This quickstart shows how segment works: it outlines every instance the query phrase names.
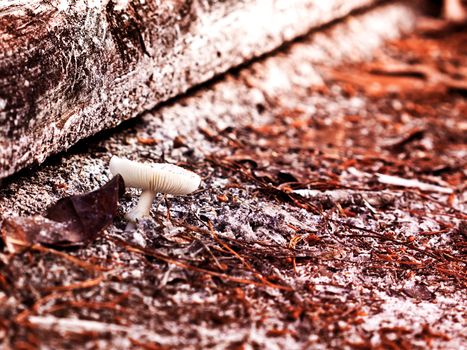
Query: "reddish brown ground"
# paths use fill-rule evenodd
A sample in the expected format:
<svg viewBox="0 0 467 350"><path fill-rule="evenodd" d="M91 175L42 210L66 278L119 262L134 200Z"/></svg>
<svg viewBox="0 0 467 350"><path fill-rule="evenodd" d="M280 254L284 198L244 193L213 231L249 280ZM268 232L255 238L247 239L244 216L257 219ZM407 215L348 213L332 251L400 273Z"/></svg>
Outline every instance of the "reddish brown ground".
<svg viewBox="0 0 467 350"><path fill-rule="evenodd" d="M85 192L104 184L109 175L106 165L112 153L140 160L165 160L189 167L204 177L203 188L191 197L169 199L153 207L152 218L127 231L121 214L99 239L85 248L63 252L38 246L14 257L3 253L0 267L0 337L7 348L132 348L325 349L459 349L466 344L465 310L467 214L466 210L467 110L467 34L463 28L448 28L441 31L418 32L404 39L391 42L368 63L338 66L312 65L324 79L323 85L297 83L298 72L286 76L291 86L286 92L268 92L263 74L269 70L268 62L279 66L293 45L276 58L247 67L185 98L186 106L211 106L194 110L195 128L187 118L171 124L172 109L184 110L184 103L165 107L156 119L151 113L111 134L103 135L48 163L32 177L24 173L1 188L0 210L7 216L36 214L63 195ZM377 173L423 182L410 188L388 184ZM135 203L135 191L130 191L122 202L122 213ZM63 319L81 319L70 327Z"/></svg>

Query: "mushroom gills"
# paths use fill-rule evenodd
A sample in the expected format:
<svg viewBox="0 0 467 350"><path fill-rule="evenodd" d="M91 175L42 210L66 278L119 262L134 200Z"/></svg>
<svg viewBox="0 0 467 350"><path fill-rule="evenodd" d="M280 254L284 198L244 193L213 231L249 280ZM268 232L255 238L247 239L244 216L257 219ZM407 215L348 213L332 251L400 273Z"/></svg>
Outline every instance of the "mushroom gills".
<svg viewBox="0 0 467 350"><path fill-rule="evenodd" d="M158 163L152 164L135 162L124 158L113 156L110 161L109 167L113 175L119 174L123 177L126 187L141 188L142 193L136 206L124 216L131 222L135 222L144 217L149 216L151 207L157 192L175 195L183 195L191 193L197 189L201 182L200 176L190 171L175 165L166 163Z"/></svg>
<svg viewBox="0 0 467 350"><path fill-rule="evenodd" d="M166 163L157 163L153 164L141 163L113 156L110 162L110 171L114 176L118 173L122 176L127 187L141 188L167 194L180 195L188 194L196 190L200 186L201 179L198 175L190 171L175 165Z"/></svg>

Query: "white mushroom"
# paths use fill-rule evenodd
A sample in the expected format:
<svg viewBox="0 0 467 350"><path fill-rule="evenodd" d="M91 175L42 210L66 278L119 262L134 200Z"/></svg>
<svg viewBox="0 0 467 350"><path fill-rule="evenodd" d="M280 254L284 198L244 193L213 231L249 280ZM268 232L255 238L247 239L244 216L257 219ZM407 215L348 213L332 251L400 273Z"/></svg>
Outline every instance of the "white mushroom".
<svg viewBox="0 0 467 350"><path fill-rule="evenodd" d="M143 190L138 203L136 207L126 214L126 218L130 221L134 222L146 216L148 216L156 193L160 193L178 195L183 195L188 194L194 191L199 187L201 180L200 176L188 170L172 164L162 163L141 163L123 158L113 156L110 161L110 170L113 175L119 174L123 177L126 187L140 188Z"/></svg>

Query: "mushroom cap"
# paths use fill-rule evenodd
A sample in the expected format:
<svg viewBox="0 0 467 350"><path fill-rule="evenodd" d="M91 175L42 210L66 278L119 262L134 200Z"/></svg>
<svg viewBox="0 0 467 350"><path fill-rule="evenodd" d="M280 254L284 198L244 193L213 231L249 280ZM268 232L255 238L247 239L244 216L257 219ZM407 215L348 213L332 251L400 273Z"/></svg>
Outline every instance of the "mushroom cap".
<svg viewBox="0 0 467 350"><path fill-rule="evenodd" d="M201 180L200 176L190 171L176 165L165 163L141 163L123 158L113 156L110 161L110 170L113 175L120 174L123 178L127 187L141 188L144 190L150 190L155 192L159 192L167 194L182 195L188 194L194 191L199 187Z"/></svg>

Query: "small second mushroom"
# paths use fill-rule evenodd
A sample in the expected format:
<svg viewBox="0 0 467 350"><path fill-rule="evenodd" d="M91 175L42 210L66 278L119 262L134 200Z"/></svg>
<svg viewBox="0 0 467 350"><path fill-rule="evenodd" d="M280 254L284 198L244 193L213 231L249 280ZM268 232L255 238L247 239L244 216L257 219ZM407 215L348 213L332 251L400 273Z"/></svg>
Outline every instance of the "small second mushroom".
<svg viewBox="0 0 467 350"><path fill-rule="evenodd" d="M137 206L124 216L131 222L135 222L149 215L152 204L157 193L177 195L185 195L193 192L199 187L201 180L200 176L190 171L176 165L165 163L142 163L114 156L110 159L110 170L113 175L119 174L123 177L126 187L141 188L142 192Z"/></svg>

